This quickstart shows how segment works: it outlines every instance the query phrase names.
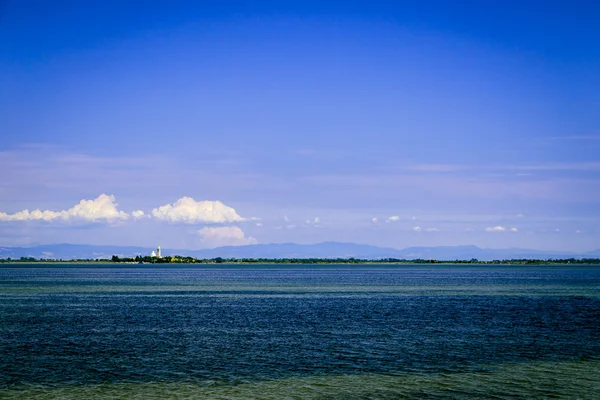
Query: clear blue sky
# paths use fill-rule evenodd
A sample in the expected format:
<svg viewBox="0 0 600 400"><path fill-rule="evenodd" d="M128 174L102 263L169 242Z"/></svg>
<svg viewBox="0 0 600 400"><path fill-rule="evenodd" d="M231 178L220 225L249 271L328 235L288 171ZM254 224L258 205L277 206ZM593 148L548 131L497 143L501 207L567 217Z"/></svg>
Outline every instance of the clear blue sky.
<svg viewBox="0 0 600 400"><path fill-rule="evenodd" d="M0 245L69 242L195 248L244 243L347 241L389 246L476 244L483 247L518 247L565 250L600 249L600 5L590 1L552 2L533 1L397 2L207 2L159 1L103 1L0 1L0 211ZM87 206L73 209L82 200L95 200ZM196 202L176 202L186 196ZM37 209L43 214L22 214Z"/></svg>

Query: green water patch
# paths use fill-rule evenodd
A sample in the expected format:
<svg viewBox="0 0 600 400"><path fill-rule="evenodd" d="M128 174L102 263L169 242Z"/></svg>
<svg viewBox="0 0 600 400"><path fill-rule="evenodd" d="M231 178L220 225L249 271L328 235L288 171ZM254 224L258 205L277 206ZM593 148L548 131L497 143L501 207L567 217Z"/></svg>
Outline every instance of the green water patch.
<svg viewBox="0 0 600 400"><path fill-rule="evenodd" d="M227 383L215 381L191 382L165 382L96 384L92 385L70 384L55 386L29 385L0 390L0 398L23 399L204 399L394 399L402 398L459 399L488 398L492 399L533 398L600 399L600 360L585 360L581 361L521 363L490 367L484 372L426 374L422 373L409 373L397 375L357 374L299 377L253 382Z"/></svg>

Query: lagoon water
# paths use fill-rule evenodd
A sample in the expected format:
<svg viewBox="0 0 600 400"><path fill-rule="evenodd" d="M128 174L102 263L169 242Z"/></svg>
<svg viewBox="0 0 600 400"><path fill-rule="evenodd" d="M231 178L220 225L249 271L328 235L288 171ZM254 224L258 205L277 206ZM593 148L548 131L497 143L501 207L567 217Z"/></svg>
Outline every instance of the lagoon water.
<svg viewBox="0 0 600 400"><path fill-rule="evenodd" d="M8 265L0 268L0 398L31 399L64 398L180 398L260 398L379 399L412 398L600 398L600 266L374 266L226 266L197 268L172 266L117 268L112 265L85 267L64 266Z"/></svg>

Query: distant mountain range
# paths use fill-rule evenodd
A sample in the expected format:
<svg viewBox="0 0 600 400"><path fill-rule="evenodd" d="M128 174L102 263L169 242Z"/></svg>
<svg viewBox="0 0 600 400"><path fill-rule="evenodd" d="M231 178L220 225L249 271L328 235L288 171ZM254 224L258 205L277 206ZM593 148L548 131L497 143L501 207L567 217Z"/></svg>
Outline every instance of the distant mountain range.
<svg viewBox="0 0 600 400"><path fill-rule="evenodd" d="M166 249L162 250L163 255L177 255L201 258L343 258L376 259L388 258L407 259L468 260L475 258L479 260L572 258L600 258L600 249L588 252L579 253L544 251L514 248L504 249L483 249L476 246L455 246L411 247L403 249L398 249L351 243L330 242L306 245L290 243L274 244L261 244L242 246L228 246L212 249L194 250ZM106 246L63 244L30 246L26 247L0 247L0 259L27 257L61 259L69 260L74 259L109 259L113 254L122 257L129 257L137 255L150 255L152 248L125 246Z"/></svg>

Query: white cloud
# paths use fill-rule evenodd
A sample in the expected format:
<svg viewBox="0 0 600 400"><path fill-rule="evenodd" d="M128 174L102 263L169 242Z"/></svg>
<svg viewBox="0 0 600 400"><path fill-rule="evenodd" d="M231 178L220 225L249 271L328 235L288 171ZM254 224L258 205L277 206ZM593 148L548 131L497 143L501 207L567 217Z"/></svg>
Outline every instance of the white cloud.
<svg viewBox="0 0 600 400"><path fill-rule="evenodd" d="M578 229L574 231L576 232L575 233L579 234L583 232L582 231Z"/></svg>
<svg viewBox="0 0 600 400"><path fill-rule="evenodd" d="M516 215L518 216L516 217L523 218L525 215L521 213L520 213Z"/></svg>
<svg viewBox="0 0 600 400"><path fill-rule="evenodd" d="M412 229L413 231L418 232L424 232L422 231L429 232L437 232L440 230L437 228L423 228L419 226L414 226Z"/></svg>
<svg viewBox="0 0 600 400"><path fill-rule="evenodd" d="M506 231L506 228L502 226L496 226L494 227L489 227L485 228L485 231L490 232L502 232Z"/></svg>
<svg viewBox="0 0 600 400"><path fill-rule="evenodd" d="M257 227L261 227L264 225L260 222L259 222L255 224Z"/></svg>
<svg viewBox="0 0 600 400"><path fill-rule="evenodd" d="M144 213L142 210L136 210L131 213L131 214L134 218L138 219L143 218L145 214Z"/></svg>
<svg viewBox="0 0 600 400"><path fill-rule="evenodd" d="M373 223L378 223L378 218L374 217L371 219Z"/></svg>
<svg viewBox="0 0 600 400"><path fill-rule="evenodd" d="M417 218L416 216L412 216L411 219L412 220L414 221L418 219Z"/></svg>
<svg viewBox="0 0 600 400"><path fill-rule="evenodd" d="M259 242L254 237L246 237L242 229L236 226L228 226L226 227L204 227L196 232L202 237L201 242L207 247L215 247L231 245L232 246L255 244Z"/></svg>
<svg viewBox="0 0 600 400"><path fill-rule="evenodd" d="M399 220L400 219L399 216L390 216L388 219L389 222L395 222Z"/></svg>
<svg viewBox="0 0 600 400"><path fill-rule="evenodd" d="M508 228L507 228L503 226L495 226L493 227L489 227L485 228L485 231L488 232L503 232L507 231L512 232L518 232L518 229L514 227Z"/></svg>
<svg viewBox="0 0 600 400"><path fill-rule="evenodd" d="M289 222L289 219L287 215L283 215L285 216L283 218L285 222Z"/></svg>
<svg viewBox="0 0 600 400"><path fill-rule="evenodd" d="M152 216L157 219L170 222L197 223L215 223L240 222L245 220L232 208L225 205L219 201L196 201L190 197L182 197L173 204L167 204L152 210Z"/></svg>
<svg viewBox="0 0 600 400"><path fill-rule="evenodd" d="M125 220L130 216L126 213L118 210L115 197L111 195L102 194L95 199L91 200L81 200L78 204L67 210L58 211L44 210L37 209L32 211L25 210L12 214L0 213L0 221L30 221L30 220L51 222L52 221L89 221L93 222L98 221L114 221Z"/></svg>
<svg viewBox="0 0 600 400"><path fill-rule="evenodd" d="M490 232L503 232L507 231L514 232L518 232L518 229L514 227L508 228L507 228L503 226L496 226L492 227L489 227L485 228L485 231Z"/></svg>

